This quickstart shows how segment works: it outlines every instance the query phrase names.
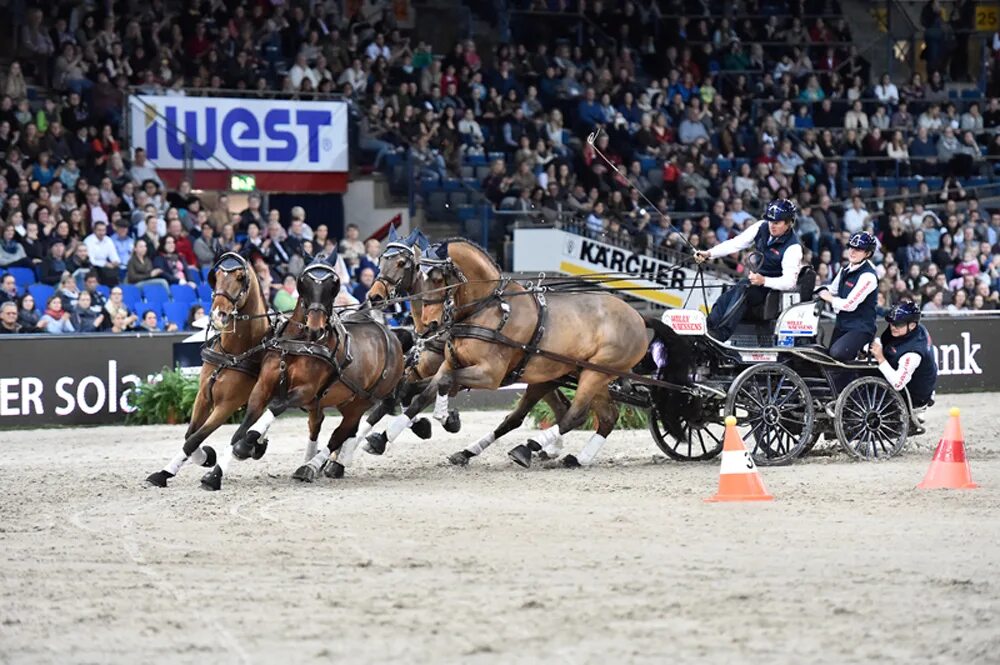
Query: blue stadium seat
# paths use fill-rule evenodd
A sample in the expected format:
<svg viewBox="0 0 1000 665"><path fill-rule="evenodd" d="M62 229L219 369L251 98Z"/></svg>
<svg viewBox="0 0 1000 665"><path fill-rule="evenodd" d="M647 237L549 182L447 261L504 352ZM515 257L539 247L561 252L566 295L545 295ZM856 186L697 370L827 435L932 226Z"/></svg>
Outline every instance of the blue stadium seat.
<svg viewBox="0 0 1000 665"><path fill-rule="evenodd" d="M123 301L129 309L133 311L137 310L142 300L142 296L141 291L138 286L130 284L121 284L120 287L123 293Z"/></svg>
<svg viewBox="0 0 1000 665"><path fill-rule="evenodd" d="M962 100L981 100L983 96L982 92L977 88L970 88L962 90L961 95Z"/></svg>
<svg viewBox="0 0 1000 665"><path fill-rule="evenodd" d="M640 163L642 172L645 173L656 166L657 162L656 157L644 157L639 158Z"/></svg>
<svg viewBox="0 0 1000 665"><path fill-rule="evenodd" d="M99 284L96 288L97 292L101 294L106 301L110 296L111 289L107 286Z"/></svg>
<svg viewBox="0 0 1000 665"><path fill-rule="evenodd" d="M487 165L487 159L485 155L465 155L465 163L474 166Z"/></svg>
<svg viewBox="0 0 1000 665"><path fill-rule="evenodd" d="M200 272L197 268L193 267L187 267L185 270L186 277L188 281L198 285L202 280Z"/></svg>
<svg viewBox="0 0 1000 665"><path fill-rule="evenodd" d="M209 273L211 271L211 267L205 267L207 268L202 268L200 272L201 276L201 282L207 282Z"/></svg>
<svg viewBox="0 0 1000 665"><path fill-rule="evenodd" d="M212 307L212 301L209 299L202 299L199 301L207 313L211 311Z"/></svg>
<svg viewBox="0 0 1000 665"><path fill-rule="evenodd" d="M35 271L30 268L20 267L10 267L5 270L0 268L0 273L7 272L14 276L17 287L20 292L23 292L26 287L32 284L36 281Z"/></svg>
<svg viewBox="0 0 1000 665"><path fill-rule="evenodd" d="M212 297L212 289L207 282L205 282L198 285L197 290L198 297L202 300L206 300L210 301Z"/></svg>
<svg viewBox="0 0 1000 665"><path fill-rule="evenodd" d="M40 283L34 283L27 286L27 291L35 298L36 304L36 308L44 311L47 300L55 293L54 287Z"/></svg>
<svg viewBox="0 0 1000 665"><path fill-rule="evenodd" d="M180 329L184 330L191 304L188 303L178 302L171 302L163 303L162 310L162 315L166 322L173 323Z"/></svg>
<svg viewBox="0 0 1000 665"><path fill-rule="evenodd" d="M170 292L172 301L183 303L188 305L197 299L197 293L194 287L188 285L177 284L171 285Z"/></svg>
<svg viewBox="0 0 1000 665"><path fill-rule="evenodd" d="M151 304L154 303L161 304L170 301L170 292L161 284L154 283L144 285L142 289L142 296L144 301Z"/></svg>

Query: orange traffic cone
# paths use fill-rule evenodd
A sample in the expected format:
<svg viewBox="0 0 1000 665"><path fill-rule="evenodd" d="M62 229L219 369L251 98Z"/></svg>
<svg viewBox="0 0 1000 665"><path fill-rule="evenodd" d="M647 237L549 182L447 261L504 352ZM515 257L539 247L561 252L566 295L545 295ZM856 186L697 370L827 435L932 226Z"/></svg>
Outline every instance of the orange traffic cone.
<svg viewBox="0 0 1000 665"><path fill-rule="evenodd" d="M763 484L752 457L746 448L736 429L736 416L727 416L725 420L726 427L720 472L718 493L705 501L709 502L738 501L766 501L773 500L773 496L768 494Z"/></svg>
<svg viewBox="0 0 1000 665"><path fill-rule="evenodd" d="M950 416L943 436L940 440L930 467L923 481L917 487L921 489L972 489L978 486L972 482L970 468L965 454L963 434L959 420L959 408L952 408L949 412Z"/></svg>

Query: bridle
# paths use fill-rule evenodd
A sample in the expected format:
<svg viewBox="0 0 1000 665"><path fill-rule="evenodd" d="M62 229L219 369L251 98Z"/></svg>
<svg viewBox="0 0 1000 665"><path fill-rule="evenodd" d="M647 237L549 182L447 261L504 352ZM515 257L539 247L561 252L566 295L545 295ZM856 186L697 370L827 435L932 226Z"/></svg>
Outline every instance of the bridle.
<svg viewBox="0 0 1000 665"><path fill-rule="evenodd" d="M300 296L303 290L301 287L305 280L309 279L319 286L323 286L326 281L333 279L336 288L327 302L322 300L307 302L305 312L322 311L328 318L332 317L335 298L340 290L340 279L335 269L327 264L318 263L305 267L298 279Z"/></svg>
<svg viewBox="0 0 1000 665"><path fill-rule="evenodd" d="M235 319L250 319L249 315L243 315L237 314L246 304L250 289L250 279L251 269L245 258L233 252L225 252L215 263L208 277L209 283L213 290L211 296L214 302L216 297L221 297L231 302L235 311L229 314ZM219 291L215 288L217 280L216 276L218 272L230 273L240 269L244 270L244 278L240 280L240 289L236 297L223 290Z"/></svg>
<svg viewBox="0 0 1000 665"><path fill-rule="evenodd" d="M380 271L375 281L383 284L390 298L394 298L400 290L400 285L412 283L414 274L417 264L415 252L411 246L397 242L388 243L380 258L390 259L400 254L404 256L406 264L398 278L392 280L386 275L384 270Z"/></svg>

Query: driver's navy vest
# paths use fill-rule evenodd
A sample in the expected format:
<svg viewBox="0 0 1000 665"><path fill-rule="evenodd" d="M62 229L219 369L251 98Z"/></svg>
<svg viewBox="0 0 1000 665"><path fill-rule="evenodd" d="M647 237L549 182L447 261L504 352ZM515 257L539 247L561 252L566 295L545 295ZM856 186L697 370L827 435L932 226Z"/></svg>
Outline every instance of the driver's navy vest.
<svg viewBox="0 0 1000 665"><path fill-rule="evenodd" d="M776 238L772 244L767 244L771 237L768 223L764 222L759 228L754 241L754 248L764 256L757 272L764 277L779 277L783 275L782 264L782 259L788 248L799 244L799 239L796 233L790 230L782 236Z"/></svg>
<svg viewBox="0 0 1000 665"><path fill-rule="evenodd" d="M837 314L835 328L838 332L855 331L862 331L874 338L876 331L877 307L878 292L876 288L864 298L853 311L842 311ZM877 284L878 276L876 271L869 261L865 261L860 267L853 271L844 268L840 274L837 296L842 299L846 299L862 275L871 274L875 276Z"/></svg>
<svg viewBox="0 0 1000 665"><path fill-rule="evenodd" d="M907 353L914 353L920 356L921 362L907 385L913 405L921 406L929 402L936 386L938 370L934 355L931 338L925 327L919 323L914 331L901 338L891 336L891 330L887 329L882 333L881 340L886 360L893 368L898 370L900 358Z"/></svg>

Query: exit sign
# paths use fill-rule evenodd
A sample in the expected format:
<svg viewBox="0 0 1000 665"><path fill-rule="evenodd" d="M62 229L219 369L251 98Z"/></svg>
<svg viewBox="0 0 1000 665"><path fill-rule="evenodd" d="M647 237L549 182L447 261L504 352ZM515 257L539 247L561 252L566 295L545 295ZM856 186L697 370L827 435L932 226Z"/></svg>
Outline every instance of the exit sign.
<svg viewBox="0 0 1000 665"><path fill-rule="evenodd" d="M231 174L230 187L231 191L245 192L254 191L256 188L256 180L254 175L250 174Z"/></svg>

